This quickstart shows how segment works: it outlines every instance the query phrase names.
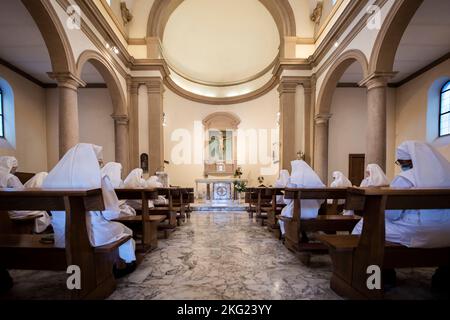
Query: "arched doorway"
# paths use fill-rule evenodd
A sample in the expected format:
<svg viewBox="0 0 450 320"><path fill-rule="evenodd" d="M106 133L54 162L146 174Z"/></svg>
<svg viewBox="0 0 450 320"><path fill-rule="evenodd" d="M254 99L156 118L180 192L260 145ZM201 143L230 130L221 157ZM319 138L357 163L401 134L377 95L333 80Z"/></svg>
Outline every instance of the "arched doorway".
<svg viewBox="0 0 450 320"><path fill-rule="evenodd" d="M82 53L79 58L77 64L77 76L84 81L94 83L101 83L105 84L106 93L98 88L94 89L95 94L89 96L89 101L101 101L106 97L110 103L101 104L94 106L94 110L83 110L82 102L80 104L80 114L85 111L86 121L89 123L79 124L91 129L82 137L93 141L101 138L98 143L103 144L105 155L107 161L115 161L122 164L124 173L129 171L128 115L125 96L121 83L112 66L103 56L96 52L88 50ZM105 121L104 125L100 127L96 121L89 116L98 116L98 121ZM99 134L97 131L99 127L104 128L105 132ZM79 96L83 94L81 92L88 89L82 89Z"/></svg>
<svg viewBox="0 0 450 320"><path fill-rule="evenodd" d="M336 92L336 88L347 70L353 71L352 80L358 82L367 77L368 73L368 64L365 56L360 50L350 50L341 55L331 67L325 77L319 92L317 103L317 110L315 118L314 168L325 184L328 180L329 174L329 155L330 149L329 138L332 133L330 131L330 121L334 114L341 111L334 102L333 98ZM337 124L333 123L333 129L343 128ZM337 154L338 150L334 150L334 145L331 149L333 155ZM346 114L355 110L345 110ZM365 133L358 132L359 135L365 135Z"/></svg>

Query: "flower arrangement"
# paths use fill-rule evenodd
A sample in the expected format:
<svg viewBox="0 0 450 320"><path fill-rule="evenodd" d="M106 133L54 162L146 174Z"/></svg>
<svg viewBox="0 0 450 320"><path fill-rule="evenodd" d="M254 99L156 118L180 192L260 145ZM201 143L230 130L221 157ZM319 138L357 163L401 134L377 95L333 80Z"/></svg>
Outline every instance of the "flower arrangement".
<svg viewBox="0 0 450 320"><path fill-rule="evenodd" d="M238 193L246 192L245 191L247 190L247 186L245 182L241 181L235 181L233 182L234 188Z"/></svg>

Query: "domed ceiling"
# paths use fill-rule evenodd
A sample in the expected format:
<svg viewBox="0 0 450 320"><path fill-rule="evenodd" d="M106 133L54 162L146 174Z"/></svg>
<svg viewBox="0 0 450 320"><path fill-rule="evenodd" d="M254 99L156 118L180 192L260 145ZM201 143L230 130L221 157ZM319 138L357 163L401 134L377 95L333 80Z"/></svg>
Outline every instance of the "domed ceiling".
<svg viewBox="0 0 450 320"><path fill-rule="evenodd" d="M170 17L164 30L163 43L164 56L174 74L172 78L182 88L200 95L222 97L238 96L256 90L267 82L268 75L272 70L273 63L278 56L280 43L280 35L273 17L259 0L185 0L177 8Z"/></svg>

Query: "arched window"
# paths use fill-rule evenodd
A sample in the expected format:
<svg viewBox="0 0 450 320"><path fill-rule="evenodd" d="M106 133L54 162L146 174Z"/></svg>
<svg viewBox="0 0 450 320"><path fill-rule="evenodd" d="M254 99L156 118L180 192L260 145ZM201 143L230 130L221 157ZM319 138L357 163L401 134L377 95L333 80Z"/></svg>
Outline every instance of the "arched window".
<svg viewBox="0 0 450 320"><path fill-rule="evenodd" d="M443 136L450 135L450 81L449 81L441 88L440 103L439 128L439 136Z"/></svg>
<svg viewBox="0 0 450 320"><path fill-rule="evenodd" d="M3 98L3 93L1 87L0 90L0 138L4 138L5 136L4 131L4 115Z"/></svg>

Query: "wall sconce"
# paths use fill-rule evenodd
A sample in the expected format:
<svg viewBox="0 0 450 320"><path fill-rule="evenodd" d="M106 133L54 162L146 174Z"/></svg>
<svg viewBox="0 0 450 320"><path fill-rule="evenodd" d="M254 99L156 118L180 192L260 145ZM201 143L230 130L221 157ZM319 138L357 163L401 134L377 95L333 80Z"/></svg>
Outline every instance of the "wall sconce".
<svg viewBox="0 0 450 320"><path fill-rule="evenodd" d="M117 55L119 54L119 50L116 46L112 46L107 42L105 45L106 49L107 49L111 52Z"/></svg>
<svg viewBox="0 0 450 320"><path fill-rule="evenodd" d="M165 113L163 113L162 126L165 127L167 126L167 117Z"/></svg>

